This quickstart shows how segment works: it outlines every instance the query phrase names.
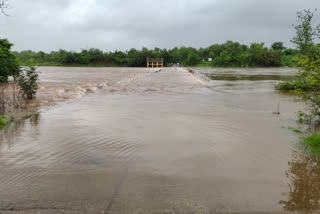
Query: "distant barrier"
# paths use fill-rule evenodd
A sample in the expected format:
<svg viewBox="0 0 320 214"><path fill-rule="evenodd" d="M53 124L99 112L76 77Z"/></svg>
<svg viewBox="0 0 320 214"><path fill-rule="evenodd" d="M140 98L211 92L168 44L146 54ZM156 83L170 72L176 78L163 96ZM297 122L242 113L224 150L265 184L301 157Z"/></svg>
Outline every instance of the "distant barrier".
<svg viewBox="0 0 320 214"><path fill-rule="evenodd" d="M148 67L156 68L163 67L164 65L163 58L147 58L147 67L150 68Z"/></svg>

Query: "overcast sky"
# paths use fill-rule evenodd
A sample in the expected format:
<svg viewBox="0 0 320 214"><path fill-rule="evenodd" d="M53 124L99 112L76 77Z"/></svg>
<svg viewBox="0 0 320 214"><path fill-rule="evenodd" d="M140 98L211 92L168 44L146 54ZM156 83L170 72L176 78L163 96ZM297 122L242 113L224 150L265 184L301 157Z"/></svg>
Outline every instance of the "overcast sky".
<svg viewBox="0 0 320 214"><path fill-rule="evenodd" d="M172 48L178 46L206 47L215 43L222 43L228 40L236 41L247 44L254 42L265 42L268 46L275 41L283 41L288 47L295 32L292 24L296 23L296 12L303 9L314 9L320 6L320 0L9 0L11 7L7 12L11 16L0 15L0 37L5 37L15 44L14 50L23 50L27 49L49 51L61 49L78 51L84 48L98 48L106 51L123 50L146 47ZM320 12L317 12L314 22L320 23Z"/></svg>

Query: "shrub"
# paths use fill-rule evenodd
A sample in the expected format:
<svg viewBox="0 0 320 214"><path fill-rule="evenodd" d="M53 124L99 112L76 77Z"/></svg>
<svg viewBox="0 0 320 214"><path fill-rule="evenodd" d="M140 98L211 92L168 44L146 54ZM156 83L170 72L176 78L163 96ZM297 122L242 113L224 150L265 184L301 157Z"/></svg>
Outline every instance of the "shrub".
<svg viewBox="0 0 320 214"><path fill-rule="evenodd" d="M293 80L285 82L280 82L277 86L276 84L276 88L281 90L293 92L300 92L308 90L308 87L305 82L298 79L294 79L296 80Z"/></svg>
<svg viewBox="0 0 320 214"><path fill-rule="evenodd" d="M36 68L31 66L31 67L26 68L25 71L21 73L17 79L17 82L20 89L20 93L23 98L26 99L34 99L35 96L39 87L39 75L37 71L36 72Z"/></svg>

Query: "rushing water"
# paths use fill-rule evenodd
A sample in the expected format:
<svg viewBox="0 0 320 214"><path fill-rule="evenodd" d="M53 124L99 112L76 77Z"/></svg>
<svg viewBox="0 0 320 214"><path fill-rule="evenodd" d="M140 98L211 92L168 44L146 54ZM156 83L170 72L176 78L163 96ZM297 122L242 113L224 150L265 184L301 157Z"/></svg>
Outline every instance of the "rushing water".
<svg viewBox="0 0 320 214"><path fill-rule="evenodd" d="M282 78L290 78L295 72L287 69L198 69L196 73L209 75L212 81L178 68L164 69L160 72L140 71L135 77L127 68L127 81L117 80L112 84L76 99L72 99L47 109L43 109L29 119L18 122L9 129L1 133L0 144L0 212L8 213L20 211L24 213L32 212L51 213L210 213L218 212L227 213L278 213L290 211L313 212L319 210L320 190L320 171L319 162L301 151L297 145L300 136L287 129L288 126L297 126L294 113L303 108L303 104L295 101L293 97L274 91L274 85ZM86 69L55 68L57 72L53 72L48 68L42 68L43 81L54 84L60 81L66 81L64 77L80 72ZM90 74L100 81L116 76L111 68ZM74 74L70 80L75 81L85 77ZM281 115L273 115L278 110Z"/></svg>

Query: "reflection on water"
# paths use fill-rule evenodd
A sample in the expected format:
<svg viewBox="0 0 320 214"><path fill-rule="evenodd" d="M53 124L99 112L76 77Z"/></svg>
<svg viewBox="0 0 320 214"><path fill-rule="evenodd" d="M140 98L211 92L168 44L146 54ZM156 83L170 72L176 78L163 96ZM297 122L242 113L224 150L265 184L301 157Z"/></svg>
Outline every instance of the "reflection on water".
<svg viewBox="0 0 320 214"><path fill-rule="evenodd" d="M5 129L0 132L0 152L4 152L14 145L16 137L20 135L22 133L31 128L32 130L36 130L38 127L41 118L40 113L36 113L26 118L20 119L13 122L9 127ZM34 132L30 132L30 134L33 133Z"/></svg>
<svg viewBox="0 0 320 214"><path fill-rule="evenodd" d="M285 81L292 80L293 78L293 76L287 75L243 75L225 74L210 74L210 73L206 75L213 80L217 80L236 81L244 80L255 81L272 80Z"/></svg>
<svg viewBox="0 0 320 214"><path fill-rule="evenodd" d="M279 81L284 81L291 80L293 79L296 72L296 69L280 68L275 69L257 68L240 69L238 68L223 68L215 69L201 68L203 69L198 69L198 72L204 74L213 80L232 81L264 81L268 80Z"/></svg>
<svg viewBox="0 0 320 214"><path fill-rule="evenodd" d="M40 114L41 115L40 113L35 113L37 114L33 114L30 119L30 123L35 126L39 125L39 123L41 118Z"/></svg>
<svg viewBox="0 0 320 214"><path fill-rule="evenodd" d="M293 160L288 163L289 167L290 168L286 171L286 175L290 181L288 185L288 192L284 194L287 199L282 201L281 199L280 204L282 204L284 209L288 211L296 211L306 213L313 213L320 210L320 162L317 158L301 152L295 152L293 156Z"/></svg>

